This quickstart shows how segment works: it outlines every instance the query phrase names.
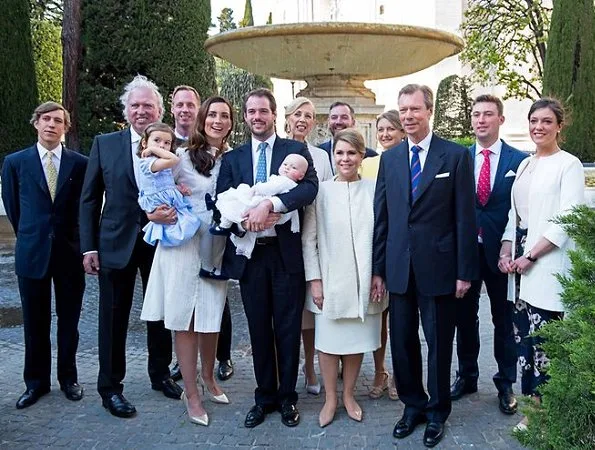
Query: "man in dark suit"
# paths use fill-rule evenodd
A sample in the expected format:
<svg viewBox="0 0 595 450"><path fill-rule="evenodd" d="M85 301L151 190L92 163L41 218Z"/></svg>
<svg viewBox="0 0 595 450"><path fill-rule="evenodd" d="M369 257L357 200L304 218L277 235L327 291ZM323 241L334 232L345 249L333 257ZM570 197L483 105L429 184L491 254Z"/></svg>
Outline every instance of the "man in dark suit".
<svg viewBox="0 0 595 450"><path fill-rule="evenodd" d="M341 130L355 127L355 113L353 108L348 103L337 101L332 104L329 109L328 122L328 128L331 133L331 139L319 145L319 147L326 151L329 157L333 174L335 173L335 163L332 154L333 138L336 133ZM379 156L375 150L366 147L364 158Z"/></svg>
<svg viewBox="0 0 595 450"><path fill-rule="evenodd" d="M179 85L174 88L171 98L171 111L174 121L174 130L177 140L177 146L185 146L192 133L195 129L198 112L201 102L200 95L193 87L186 85Z"/></svg>
<svg viewBox="0 0 595 450"><path fill-rule="evenodd" d="M304 156L308 162L308 169L303 180L291 191L264 201L248 212L242 226L244 230L257 232L256 244L251 259L238 255L232 242L228 240L224 256L222 272L230 278L239 280L242 299L248 322L257 387L255 391L255 404L246 416L245 427L252 428L263 422L266 414L276 409L280 410L283 423L288 426L298 425L300 417L296 405L298 397L295 388L298 374L301 319L305 295L305 281L300 233L292 233L289 222L278 226L274 226L279 217L278 213L300 209L313 201L318 191L318 181L309 152L305 144L280 138L275 133L276 103L273 94L268 89L256 89L246 95L243 107L244 119L251 132L251 141L224 155L217 184L218 194L244 182L251 186L258 182L267 180L269 175L276 174L285 156L294 153Z"/></svg>
<svg viewBox="0 0 595 450"><path fill-rule="evenodd" d="M425 446L433 447L443 438L444 424L451 411L450 388L450 372L456 303L470 287L470 281L478 277L478 266L475 218L473 207L473 174L470 155L467 149L434 135L429 128L433 107L433 93L428 87L412 84L401 89L398 100L400 119L409 139L381 156L375 196L375 222L373 260L373 285L381 290L384 281L390 294L389 318L393 366L400 398L405 405L404 413L393 429L394 438L403 438L411 434L418 424L428 421L423 440ZM423 387L421 350L418 332L420 315L428 350L428 396Z"/></svg>
<svg viewBox="0 0 595 450"><path fill-rule="evenodd" d="M51 360L51 286L53 281L56 310L58 355L57 376L61 389L69 400L80 400L83 396L83 388L78 384L76 358L79 336L78 327L85 284L79 241L78 207L87 161L86 157L65 148L60 142L70 126L70 115L61 104L46 101L35 109L31 122L37 131L38 139L37 144L5 157L2 173L2 197L7 215L16 235L15 266L22 306L25 342L25 357L24 378L26 390L17 401L16 408L21 409L33 405L42 396L50 392Z"/></svg>
<svg viewBox="0 0 595 450"><path fill-rule="evenodd" d="M155 84L139 75L127 85L120 99L124 108L124 117L131 126L124 130L95 137L91 150L80 203L81 249L84 255L83 263L86 273L99 276L99 371L97 387L104 406L114 415L120 417L132 417L137 410L122 394L126 365L125 344L137 270L140 271L144 293L146 287L155 249L143 241L142 227L147 223L147 217L138 204L138 157L136 153L143 132L148 125L161 119L163 112L163 100ZM180 398L182 390L170 377L169 367L172 357L172 339L170 331L165 329L163 322L147 322L148 370L152 388L162 392L165 396L176 399ZM162 205L149 216L152 220L164 223L175 223L175 209Z"/></svg>
<svg viewBox="0 0 595 450"><path fill-rule="evenodd" d="M507 300L508 276L500 272L498 266L501 238L507 223L511 199L511 190L518 166L527 155L499 139L499 128L504 122L502 101L497 97L490 95L480 95L473 103L471 122L477 141L470 149L474 162L476 190L475 205L480 261L480 278L473 281L465 297L458 302L456 315L458 368L457 376L451 388L451 399L456 400L469 393L476 392L479 373L478 360L480 345L478 312L482 283L485 283L490 302L494 329L494 353L498 366L498 372L492 377L498 391L500 410L506 414L514 414L517 409L517 402L511 386L516 382L517 370L517 355L513 327L513 303Z"/></svg>

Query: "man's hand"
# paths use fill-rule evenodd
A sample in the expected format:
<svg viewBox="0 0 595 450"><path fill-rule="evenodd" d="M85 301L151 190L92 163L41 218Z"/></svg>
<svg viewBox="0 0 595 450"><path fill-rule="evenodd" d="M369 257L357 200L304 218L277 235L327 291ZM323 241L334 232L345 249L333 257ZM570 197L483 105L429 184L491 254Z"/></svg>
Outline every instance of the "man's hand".
<svg viewBox="0 0 595 450"><path fill-rule="evenodd" d="M190 196L192 193L191 189L182 183L181 183L176 186L179 192L184 196Z"/></svg>
<svg viewBox="0 0 595 450"><path fill-rule="evenodd" d="M247 211L245 215L245 219L242 223L242 225L246 230L254 232L259 232L270 228L276 224L280 217L280 214L272 212L273 206L271 200L263 200L259 205Z"/></svg>
<svg viewBox="0 0 595 450"><path fill-rule="evenodd" d="M87 274L93 275L97 275L100 269L98 253L97 252L93 252L87 254L83 256L83 263L84 269Z"/></svg>
<svg viewBox="0 0 595 450"><path fill-rule="evenodd" d="M323 307L323 288L321 279L317 279L309 281L309 286L314 303L321 311Z"/></svg>
<svg viewBox="0 0 595 450"><path fill-rule="evenodd" d="M383 278L375 274L372 278L370 298L372 302L381 302L384 298L386 294L385 284L384 283Z"/></svg>
<svg viewBox="0 0 595 450"><path fill-rule="evenodd" d="M511 256L505 255L500 257L498 263L498 267L502 273L506 273L509 274L514 272L515 270L514 266L514 262L512 261Z"/></svg>
<svg viewBox="0 0 595 450"><path fill-rule="evenodd" d="M512 271L517 273L520 274L525 274L532 267L533 263L533 262L529 261L525 256L522 256L514 260L511 264Z"/></svg>
<svg viewBox="0 0 595 450"><path fill-rule="evenodd" d="M152 212L146 214L148 219L152 222L157 224L168 225L175 224L177 220L177 214L175 208L171 207L167 205L160 205Z"/></svg>
<svg viewBox="0 0 595 450"><path fill-rule="evenodd" d="M471 282L467 281L460 280L456 280L456 298L462 298L466 293L469 289L471 285Z"/></svg>

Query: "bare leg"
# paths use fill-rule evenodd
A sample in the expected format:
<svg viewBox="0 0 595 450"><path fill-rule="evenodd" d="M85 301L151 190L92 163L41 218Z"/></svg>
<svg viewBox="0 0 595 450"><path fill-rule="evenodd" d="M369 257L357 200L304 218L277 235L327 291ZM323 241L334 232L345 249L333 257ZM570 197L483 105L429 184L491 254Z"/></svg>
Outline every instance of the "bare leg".
<svg viewBox="0 0 595 450"><path fill-rule="evenodd" d="M337 396L337 388L338 368L339 356L322 352L319 351L319 362L325 387L325 403L319 415L319 422L321 427L324 427L333 421L337 406L338 401Z"/></svg>
<svg viewBox="0 0 595 450"><path fill-rule="evenodd" d="M360 353L359 354L343 355L343 381L344 385L343 394L343 402L350 418L357 421L362 421L362 412L361 408L356 401L354 397L354 393L355 387L360 370L364 354Z"/></svg>
<svg viewBox="0 0 595 450"><path fill-rule="evenodd" d="M218 333L198 333L198 346L200 350L201 360L201 374L206 386L205 387L214 395L221 395L223 392L216 382L214 375L214 367L217 349Z"/></svg>
<svg viewBox="0 0 595 450"><path fill-rule="evenodd" d="M177 358L184 383L185 391L188 402L188 412L190 416L202 416L206 413L201 400L196 383L197 374L198 344L198 333L191 331L175 331L175 349ZM192 322L189 330L193 329Z"/></svg>
<svg viewBox="0 0 595 450"><path fill-rule="evenodd" d="M306 378L308 386L316 385L318 382L314 366L314 360L315 350L314 346L315 334L315 329L303 329L302 332L302 337L305 357L305 361L304 368Z"/></svg>

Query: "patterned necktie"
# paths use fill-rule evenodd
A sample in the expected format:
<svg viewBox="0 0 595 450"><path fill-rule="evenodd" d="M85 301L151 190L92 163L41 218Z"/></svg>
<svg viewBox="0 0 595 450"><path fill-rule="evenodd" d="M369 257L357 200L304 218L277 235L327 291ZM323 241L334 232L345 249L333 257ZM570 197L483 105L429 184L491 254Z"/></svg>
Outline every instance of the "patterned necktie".
<svg viewBox="0 0 595 450"><path fill-rule="evenodd" d="M483 163L480 170L477 187L477 197L479 202L483 207L488 203L489 197L491 193L490 172L490 155L491 151L489 149L485 149L481 151L484 158Z"/></svg>
<svg viewBox="0 0 595 450"><path fill-rule="evenodd" d="M45 159L45 163L47 182L48 188L53 202L56 192L58 172L55 166L52 159L52 152L47 151L44 157Z"/></svg>
<svg viewBox="0 0 595 450"><path fill-rule="evenodd" d="M261 142L258 146L259 158L258 158L256 174L255 183L262 182L266 182L267 178L267 173L266 168L267 170L266 156L267 142Z"/></svg>
<svg viewBox="0 0 595 450"><path fill-rule="evenodd" d="M421 165L419 157L419 152L424 149L418 146L413 146L411 149L412 154L411 161L411 189L412 201L416 200L418 193L418 187L421 176Z"/></svg>

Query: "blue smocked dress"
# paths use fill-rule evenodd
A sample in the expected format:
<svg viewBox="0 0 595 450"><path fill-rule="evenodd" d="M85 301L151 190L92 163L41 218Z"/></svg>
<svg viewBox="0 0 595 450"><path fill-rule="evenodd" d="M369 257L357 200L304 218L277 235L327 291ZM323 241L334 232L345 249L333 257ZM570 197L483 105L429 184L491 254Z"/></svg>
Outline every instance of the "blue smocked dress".
<svg viewBox="0 0 595 450"><path fill-rule="evenodd" d="M167 225L150 222L143 228L145 242L155 246L158 240L164 246L170 247L177 246L194 236L200 225L200 219L193 214L190 202L180 193L176 187L171 169L167 169L157 172L151 172L151 166L158 159L152 156L140 159L140 174L139 205L145 212L152 212L159 206L164 204L174 207L177 213L177 220L175 224Z"/></svg>

